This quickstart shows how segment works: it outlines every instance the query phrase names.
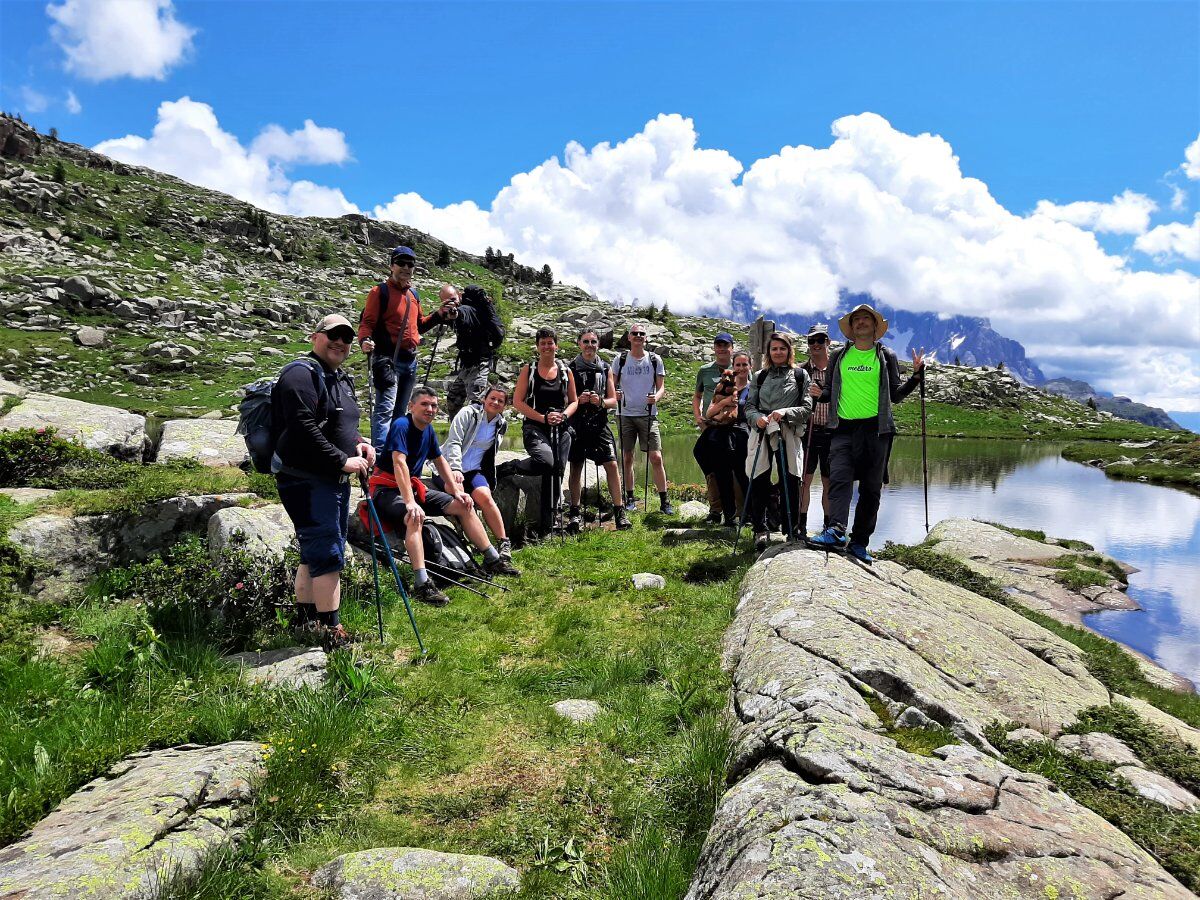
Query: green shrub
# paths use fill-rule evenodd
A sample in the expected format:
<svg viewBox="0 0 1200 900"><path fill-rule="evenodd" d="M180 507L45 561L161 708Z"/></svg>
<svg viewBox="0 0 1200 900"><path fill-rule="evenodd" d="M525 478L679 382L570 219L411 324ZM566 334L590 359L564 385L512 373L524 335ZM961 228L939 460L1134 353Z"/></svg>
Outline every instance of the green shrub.
<svg viewBox="0 0 1200 900"><path fill-rule="evenodd" d="M68 463L80 462L89 459L93 453L79 445L57 437L54 428L26 428L0 434L0 487L27 486L55 475Z"/></svg>
<svg viewBox="0 0 1200 900"><path fill-rule="evenodd" d="M96 593L142 602L151 624L165 636L208 642L227 650L244 650L258 633L277 624L277 611L290 607L293 596L292 578L287 561L264 561L234 547L226 552L220 566L214 565L200 537L190 534L165 553L146 562L105 573L91 588Z"/></svg>

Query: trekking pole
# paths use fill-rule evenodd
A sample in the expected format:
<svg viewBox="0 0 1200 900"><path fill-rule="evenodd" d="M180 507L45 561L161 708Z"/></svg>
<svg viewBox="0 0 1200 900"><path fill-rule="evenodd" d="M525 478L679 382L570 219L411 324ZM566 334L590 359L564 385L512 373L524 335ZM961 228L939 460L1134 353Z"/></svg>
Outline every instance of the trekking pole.
<svg viewBox="0 0 1200 900"><path fill-rule="evenodd" d="M781 429L780 434L780 444L778 452L778 462L780 469L780 476L784 498L784 507L788 529L785 538L785 542L791 540L793 536L793 526L790 508L790 493L788 487L788 480L789 472L785 455L786 439Z"/></svg>
<svg viewBox="0 0 1200 900"><path fill-rule="evenodd" d="M431 370L445 325L444 321L439 324L438 329L435 335L435 340L429 356L422 384L428 387L428 382Z"/></svg>
<svg viewBox="0 0 1200 900"><path fill-rule="evenodd" d="M476 576L425 560L425 565L427 569L437 570L436 575L453 587L460 588L486 598L487 594L477 589L456 580L453 576L466 577L481 581L491 586L504 587ZM401 561L412 567L411 560L406 554L401 557Z"/></svg>
<svg viewBox="0 0 1200 900"><path fill-rule="evenodd" d="M745 493L742 514L735 533L735 540L732 555L736 556L740 538L741 531L743 530L750 505L750 501L753 489L754 475L765 435L763 433L757 446L751 469L750 477L748 481Z"/></svg>
<svg viewBox="0 0 1200 900"><path fill-rule="evenodd" d="M653 422L653 406L648 406L647 429L647 436L644 449L645 457L644 496L644 503L643 514L649 511L648 497L650 478L650 459L649 455L650 451L649 445L650 441L650 427Z"/></svg>
<svg viewBox="0 0 1200 900"><path fill-rule="evenodd" d="M552 453L551 500L554 510L555 527L559 534L560 543L565 543L565 534L563 529L561 495L561 475L559 470L560 458L560 448L559 444L560 434L560 425L550 425L550 436Z"/></svg>
<svg viewBox="0 0 1200 900"><path fill-rule="evenodd" d="M929 518L928 475L927 464L926 403L925 373L922 368L920 386L921 428L922 468L925 517L925 528L927 535L930 529Z"/></svg>
<svg viewBox="0 0 1200 900"><path fill-rule="evenodd" d="M618 436L620 447L620 460L618 476L618 483L622 506L625 504L627 493L625 466L625 440L623 424L623 395L618 388L617 393L618 408Z"/></svg>
<svg viewBox="0 0 1200 900"><path fill-rule="evenodd" d="M375 601L377 610L377 619L380 641L384 641L381 605L381 592L377 554L377 550L373 534L373 522L372 524L372 534L369 541L371 550L372 568Z"/></svg>
<svg viewBox="0 0 1200 900"><path fill-rule="evenodd" d="M373 372L373 358L374 354L371 353L367 355L367 375L369 418L369 425L372 443L374 442L375 416L375 396Z"/></svg>
<svg viewBox="0 0 1200 900"><path fill-rule="evenodd" d="M373 545L375 530L378 529L379 538L382 543L399 593L404 605L422 656L428 655L420 635L409 599L404 587L389 543L384 532L377 510L369 492L369 488L366 476L360 472L360 484L366 499L372 525L370 531ZM377 615L381 640L383 632L381 606L377 605Z"/></svg>

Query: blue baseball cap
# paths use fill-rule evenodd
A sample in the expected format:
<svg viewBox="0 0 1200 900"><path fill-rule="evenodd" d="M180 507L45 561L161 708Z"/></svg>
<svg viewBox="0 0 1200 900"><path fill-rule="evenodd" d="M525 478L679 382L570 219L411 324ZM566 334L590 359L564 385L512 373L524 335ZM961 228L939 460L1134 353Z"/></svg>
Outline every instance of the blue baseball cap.
<svg viewBox="0 0 1200 900"><path fill-rule="evenodd" d="M714 343L721 342L730 344L734 344L734 340L731 334L723 331L717 334L713 339Z"/></svg>
<svg viewBox="0 0 1200 900"><path fill-rule="evenodd" d="M398 258L407 257L416 260L417 257L414 251L410 248L406 246L398 246L393 248L390 254L389 262L391 262Z"/></svg>

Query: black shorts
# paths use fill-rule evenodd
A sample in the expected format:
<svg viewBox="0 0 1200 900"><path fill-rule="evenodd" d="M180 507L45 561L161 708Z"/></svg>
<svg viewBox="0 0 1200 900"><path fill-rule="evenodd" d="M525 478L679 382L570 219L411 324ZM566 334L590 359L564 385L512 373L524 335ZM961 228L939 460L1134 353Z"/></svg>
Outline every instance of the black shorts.
<svg viewBox="0 0 1200 900"><path fill-rule="evenodd" d="M616 460L615 439L606 423L598 429L591 429L581 426L576 426L574 439L568 457L570 463L578 463L589 460L601 465Z"/></svg>
<svg viewBox="0 0 1200 900"><path fill-rule="evenodd" d="M821 477L828 478L830 474L830 450L832 433L825 429L814 426L806 444L805 473L810 475L816 471L819 462Z"/></svg>
<svg viewBox="0 0 1200 900"><path fill-rule="evenodd" d="M398 490L390 488L379 488L372 497L383 524L398 532L404 531L407 508ZM427 488L425 501L419 504L429 516L444 516L447 509L454 501L453 497L446 493L432 488Z"/></svg>

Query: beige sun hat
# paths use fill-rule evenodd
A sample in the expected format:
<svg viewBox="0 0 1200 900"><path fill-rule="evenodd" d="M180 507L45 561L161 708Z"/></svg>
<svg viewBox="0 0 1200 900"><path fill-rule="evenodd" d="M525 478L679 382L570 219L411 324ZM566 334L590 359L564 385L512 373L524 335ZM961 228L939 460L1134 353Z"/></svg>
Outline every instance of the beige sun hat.
<svg viewBox="0 0 1200 900"><path fill-rule="evenodd" d="M888 322L883 316L868 304L859 304L838 320L839 327L843 335L849 340L854 341L850 326L851 319L856 313L865 312L873 316L876 322L876 328L873 340L882 340L888 329Z"/></svg>

